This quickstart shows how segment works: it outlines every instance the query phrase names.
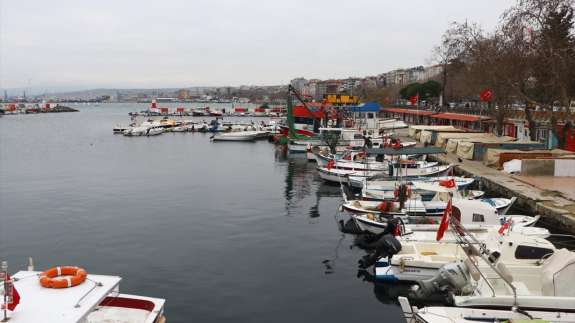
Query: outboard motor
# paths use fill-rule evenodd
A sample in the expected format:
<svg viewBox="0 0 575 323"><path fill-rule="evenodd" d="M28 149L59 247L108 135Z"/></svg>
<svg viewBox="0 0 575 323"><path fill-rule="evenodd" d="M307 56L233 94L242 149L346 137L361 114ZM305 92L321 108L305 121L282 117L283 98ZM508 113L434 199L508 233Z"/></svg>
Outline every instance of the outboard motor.
<svg viewBox="0 0 575 323"><path fill-rule="evenodd" d="M358 261L360 268L367 268L373 266L380 258L385 257L391 258L394 255L400 252L402 247L398 239L392 234L385 232L379 235L379 239L373 244L375 251L371 254L366 255Z"/></svg>
<svg viewBox="0 0 575 323"><path fill-rule="evenodd" d="M473 286L472 277L470 273L469 266L463 261L458 261L456 262L448 263L441 267L436 275L432 278L425 280L418 281L418 285L416 285L413 291L417 297L425 298L437 293L453 293L459 295L463 295L470 294L473 290Z"/></svg>

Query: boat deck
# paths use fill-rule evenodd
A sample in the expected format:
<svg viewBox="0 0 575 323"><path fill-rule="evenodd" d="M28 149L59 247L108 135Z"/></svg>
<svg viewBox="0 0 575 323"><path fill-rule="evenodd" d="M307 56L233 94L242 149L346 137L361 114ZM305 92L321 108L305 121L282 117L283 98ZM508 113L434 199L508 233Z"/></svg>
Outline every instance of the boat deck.
<svg viewBox="0 0 575 323"><path fill-rule="evenodd" d="M31 323L46 322L75 323L80 321L86 317L108 294L118 288L121 278L117 276L89 275L84 283L71 288L57 289L44 288L40 285L38 277L39 272L27 271L21 271L12 276L15 280L14 285L21 298L20 303L10 315L10 322L15 323Z"/></svg>

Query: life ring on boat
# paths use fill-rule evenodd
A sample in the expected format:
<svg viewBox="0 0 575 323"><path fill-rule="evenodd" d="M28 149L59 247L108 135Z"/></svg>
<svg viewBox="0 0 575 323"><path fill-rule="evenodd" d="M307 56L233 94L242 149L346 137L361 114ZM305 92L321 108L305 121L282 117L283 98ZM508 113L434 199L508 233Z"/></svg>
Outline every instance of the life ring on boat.
<svg viewBox="0 0 575 323"><path fill-rule="evenodd" d="M74 266L61 266L57 267L51 268L45 271L40 274L39 279L41 286L47 288L67 288L79 285L85 281L87 277L87 272L82 268ZM64 275L65 277L57 278Z"/></svg>

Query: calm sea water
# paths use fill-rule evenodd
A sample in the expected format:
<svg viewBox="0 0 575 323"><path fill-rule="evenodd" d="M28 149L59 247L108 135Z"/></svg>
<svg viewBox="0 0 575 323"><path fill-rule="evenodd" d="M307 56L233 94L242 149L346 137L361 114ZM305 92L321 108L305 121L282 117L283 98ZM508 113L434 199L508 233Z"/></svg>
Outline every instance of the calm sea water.
<svg viewBox="0 0 575 323"><path fill-rule="evenodd" d="M211 143L208 135L196 133L169 133L154 137L131 138L111 134L114 124L129 122L128 112L143 110L146 105L124 104L108 104L99 106L80 106L81 112L72 113L11 116L0 117L0 259L8 260L12 271L25 268L28 256L33 256L38 270L58 265L71 264L84 267L91 273L121 275L121 292L167 298L166 314L169 322L358 322L364 320L402 323L400 308L394 302L393 291L357 277L357 262L365 252L353 246L353 237L339 232L334 217L341 201L339 188L322 184L315 172L314 165L302 158L284 157L268 142L248 143Z"/></svg>

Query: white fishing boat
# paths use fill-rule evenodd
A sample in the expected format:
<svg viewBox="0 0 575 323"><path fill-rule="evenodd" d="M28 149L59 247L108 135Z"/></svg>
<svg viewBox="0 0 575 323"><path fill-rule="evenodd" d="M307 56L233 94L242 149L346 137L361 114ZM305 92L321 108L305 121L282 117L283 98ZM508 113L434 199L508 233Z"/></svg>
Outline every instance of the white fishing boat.
<svg viewBox="0 0 575 323"><path fill-rule="evenodd" d="M107 323L111 322L134 323L162 323L166 322L164 315L165 299L119 293L119 286L122 277L115 276L88 274L82 269L77 267L56 267L44 272L33 271L30 266L28 271L20 271L13 275L10 280L3 281L6 276L2 277L3 286L9 286L8 290L0 287L0 295L5 294L4 300L7 304L8 309L0 315L5 320L1 322L24 323L54 322L63 323Z"/></svg>
<svg viewBox="0 0 575 323"><path fill-rule="evenodd" d="M327 138L337 138L336 151L344 151L350 148L361 148L365 146L366 142L364 134L361 130L353 128L318 128L319 133L315 137L311 137L307 140L297 139L291 140L288 144L288 151L291 153L306 153L308 149L314 146L327 147L325 140ZM382 145L389 140L389 136L379 136L369 135L369 139L373 146L378 146ZM400 143L400 147L408 147L415 146L417 142L407 142L403 143Z"/></svg>
<svg viewBox="0 0 575 323"><path fill-rule="evenodd" d="M164 133L165 129L163 127L159 126L154 126L156 127L149 127L146 132L145 135L148 136L154 136L159 135L163 133Z"/></svg>
<svg viewBox="0 0 575 323"><path fill-rule="evenodd" d="M399 202L392 201L366 200L350 200L346 201L341 205L344 209L354 213L371 213L394 214L400 214L416 216L416 215L425 216L431 219L438 220L441 216L447 205L447 202L438 200L426 201L419 199L409 199L405 201L404 209L399 208ZM475 201L493 206L497 209L504 209L510 205L513 201L510 199L499 198L499 199L478 199ZM388 213L385 206L390 203L392 203L394 212ZM497 203L493 202L493 200L497 201ZM498 206L497 208L494 204Z"/></svg>
<svg viewBox="0 0 575 323"><path fill-rule="evenodd" d="M501 275L495 276L484 273L483 278L477 281L473 286L473 292L469 295L453 296L455 305L461 307L477 307L490 308L513 307L575 312L575 290L571 284L575 278L575 253L566 249L559 249L552 253L548 252L541 257L536 266L530 266L521 270L508 263L503 259L496 260L494 264ZM515 251L516 257L523 256L530 256L531 252L527 250ZM536 255L541 255L544 251L538 251ZM503 265L499 265L502 261Z"/></svg>
<svg viewBox="0 0 575 323"><path fill-rule="evenodd" d="M543 317L562 322L572 322L575 318L575 291L572 287L571 283L575 277L575 253L566 249L558 249L551 253L544 254L537 252L540 258L533 266L528 263L519 264L507 262L503 253L509 250L492 251L485 246L476 244L477 239L464 233L459 235L461 246L469 246L468 258L463 261L449 263L443 266L433 278L419 282L413 291L423 296L447 290L458 310L449 312L447 319L462 317L459 315L478 309L491 311L490 314L496 313L505 316L521 314L529 321L534 320L540 322ZM516 258L524 259L533 255L533 250L521 250L517 248L514 254ZM403 299L402 307L407 316L412 316L416 311ZM488 319L483 317L481 321Z"/></svg>
<svg viewBox="0 0 575 323"><path fill-rule="evenodd" d="M332 154L325 155L325 153L314 153L315 160L318 166L325 167L329 164L332 164L332 168L356 170L374 170L387 171L390 163L394 165L397 168L423 168L437 166L439 162L431 162L416 160L403 160L400 162L390 162L389 160L381 161L376 161L374 157L367 157L363 151L346 151L339 159L334 156L329 156Z"/></svg>
<svg viewBox="0 0 575 323"><path fill-rule="evenodd" d="M482 197L485 193L484 191L476 190L460 190L455 180L447 179L449 180L435 181L410 181L402 182L402 184L406 185L411 193L413 198L418 198L424 201L431 201L436 197L438 192L449 192L457 198L466 199L477 199ZM386 181L385 185L377 186L374 188L369 187L366 181L365 185L362 189L361 196L363 200L391 200L396 198L398 188L400 182L396 181ZM454 187L450 189L445 187L447 185L452 185L453 183Z"/></svg>
<svg viewBox="0 0 575 323"><path fill-rule="evenodd" d="M115 127L114 125L113 132L115 134L123 134L123 132L131 128L129 127L131 126L121 125L116 125Z"/></svg>
<svg viewBox="0 0 575 323"><path fill-rule="evenodd" d="M331 182L339 183L343 181L344 183L349 184L349 177L353 177L356 179L359 177L369 178L386 174L389 177L410 177L433 176L439 176L448 173L451 169L453 165L441 165L439 166L435 166L424 168L395 168L390 165L387 171L367 170L361 170L339 169L331 167L324 167L318 166L317 168L319 176L326 181Z"/></svg>
<svg viewBox="0 0 575 323"><path fill-rule="evenodd" d="M452 307L436 306L419 308L411 305L406 297L399 297L398 300L400 304L407 323L467 323L490 322L530 322L563 323L571 323L575 322L575 313L564 310L557 310L553 308L545 309L524 309L516 307L509 307L501 306L500 309Z"/></svg>
<svg viewBox="0 0 575 323"><path fill-rule="evenodd" d="M126 136L145 136L148 129L148 127L144 126L134 126L136 127L131 127L123 131L123 135Z"/></svg>
<svg viewBox="0 0 575 323"><path fill-rule="evenodd" d="M188 131L188 127L184 125L179 125L181 126L178 126L171 128L171 131L174 132L186 132Z"/></svg>
<svg viewBox="0 0 575 323"><path fill-rule="evenodd" d="M441 165L419 168L393 167L391 164L388 168L388 172L387 175L391 177L396 177L400 176L407 177L412 177L431 176L431 177L447 175L451 170L454 165Z"/></svg>
<svg viewBox="0 0 575 323"><path fill-rule="evenodd" d="M351 187L358 188L368 188L372 190L394 190L396 186L397 181L388 177L384 177L383 179L375 179L363 177L348 176L348 182ZM404 179L404 183L408 185L416 185L421 182L435 184L437 184L442 181L448 181L452 179L456 182L456 186L460 189L464 189L474 182L474 178L469 178L453 176L439 176L437 177L428 177L410 178Z"/></svg>
<svg viewBox="0 0 575 323"><path fill-rule="evenodd" d="M470 200L463 196L456 186L450 187L446 187L439 185L420 183L419 188L436 193L430 201L423 201L420 195L412 193L408 186L406 189L406 198L403 209L400 211L408 215L424 215L428 217L438 217L442 215L451 197L454 201L465 200ZM392 202L376 200L354 200L348 201L346 198L343 204L343 208L356 213L371 213L375 212L382 213L386 213L384 206L386 206L390 203L396 203L392 205L399 205L399 202ZM499 211L507 208L516 200L501 198L488 198L486 199L476 199L478 201L491 206ZM399 194L395 190L394 195ZM422 212L422 206L424 211Z"/></svg>
<svg viewBox="0 0 575 323"><path fill-rule="evenodd" d="M459 200L453 202L453 212L459 216L461 222L469 231L476 232L483 232L495 228L499 229L503 223L511 220L513 224L509 227L515 231L523 234L534 235L545 238L550 235L548 229L530 227L539 220L539 216L534 217L519 215L500 215L496 209L488 204L471 201ZM410 239L418 238L424 240L432 240L439 226L439 221L437 217L421 216L413 216L401 213L394 216L401 218L407 230L411 232L429 232L425 234L411 235ZM374 213L356 213L351 215L360 230L374 234L378 234L382 233L386 230L389 219L392 218L389 214ZM412 233L406 233L406 237Z"/></svg>
<svg viewBox="0 0 575 323"><path fill-rule="evenodd" d="M431 239L425 240L420 237L411 238L407 236L399 239L401 243L401 251L391 257L391 261L387 258L380 258L375 265L375 275L377 280L394 281L420 281L434 278L445 264L466 260L468 249L461 246L457 238L458 233L451 231L446 231L448 239L437 242L434 238L436 232L430 232ZM503 235L498 229L490 229L483 233L477 233L477 242L483 244L491 251L492 255L507 266L518 272L539 266L541 259L555 252L555 246L550 242L536 234L525 234L520 231L508 230ZM479 268L483 270L487 277L496 277L496 273L489 269L488 265L480 263ZM531 228L526 232L535 233L531 229L537 229Z"/></svg>
<svg viewBox="0 0 575 323"><path fill-rule="evenodd" d="M237 131L233 132L219 133L215 134L212 138L212 141L216 142L217 141L234 141L251 142L255 141L258 135L258 131Z"/></svg>
<svg viewBox="0 0 575 323"><path fill-rule="evenodd" d="M376 200L380 201L385 200L392 200L396 198L395 189L385 190L363 189L361 193L362 200ZM412 189L414 196L418 196L422 201L428 201L432 200L436 193L434 191L426 190L412 186ZM463 199L478 199L484 196L485 192L478 190L462 190L460 193Z"/></svg>
<svg viewBox="0 0 575 323"><path fill-rule="evenodd" d="M351 175L358 177L362 176L369 177L373 176L381 172L376 171L360 171L344 169L340 169L324 167L317 167L317 170L319 177L328 182L337 183L347 183L347 177Z"/></svg>

